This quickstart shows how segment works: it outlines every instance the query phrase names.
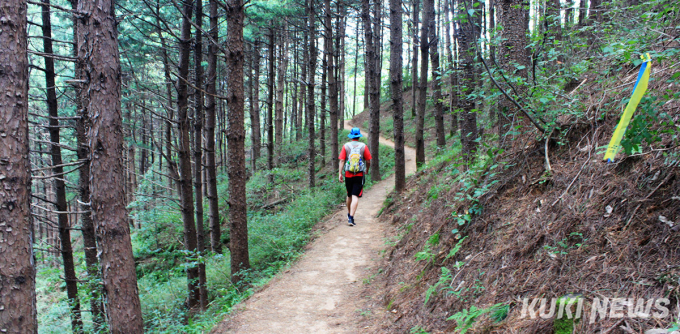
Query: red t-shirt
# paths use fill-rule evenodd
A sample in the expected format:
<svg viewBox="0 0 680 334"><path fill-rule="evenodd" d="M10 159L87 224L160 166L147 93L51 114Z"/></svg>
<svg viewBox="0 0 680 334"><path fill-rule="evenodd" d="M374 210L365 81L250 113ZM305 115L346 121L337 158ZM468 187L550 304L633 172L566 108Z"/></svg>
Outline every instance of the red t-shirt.
<svg viewBox="0 0 680 334"><path fill-rule="evenodd" d="M364 160L371 160L372 158L371 154L367 145L366 144L364 151ZM339 156L339 160L346 160L346 155L347 155L345 147L345 145L343 145ZM351 172L347 171L345 173L345 177L355 177L363 176L363 172L360 172L355 174Z"/></svg>

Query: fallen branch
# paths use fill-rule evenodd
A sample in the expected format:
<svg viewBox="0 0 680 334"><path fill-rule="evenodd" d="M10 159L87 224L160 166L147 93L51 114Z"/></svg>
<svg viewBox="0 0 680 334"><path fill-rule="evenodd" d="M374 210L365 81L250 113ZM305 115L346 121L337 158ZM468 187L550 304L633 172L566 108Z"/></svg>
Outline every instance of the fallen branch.
<svg viewBox="0 0 680 334"><path fill-rule="evenodd" d="M553 128L550 133L547 137L545 141L544 149L545 153L545 167L547 172L551 172L551 166L549 158L549 152L548 148L549 144L549 141L554 130L554 128Z"/></svg>
<svg viewBox="0 0 680 334"><path fill-rule="evenodd" d="M283 198L283 199L278 200L265 205L260 208L264 209L268 209L273 207L279 204L285 203L288 199L287 198Z"/></svg>

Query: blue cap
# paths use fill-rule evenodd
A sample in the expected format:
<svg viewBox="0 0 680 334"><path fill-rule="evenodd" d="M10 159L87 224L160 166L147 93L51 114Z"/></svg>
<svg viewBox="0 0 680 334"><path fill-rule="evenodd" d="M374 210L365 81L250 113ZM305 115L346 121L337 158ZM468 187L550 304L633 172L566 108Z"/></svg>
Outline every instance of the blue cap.
<svg viewBox="0 0 680 334"><path fill-rule="evenodd" d="M353 127L348 135L349 138L353 139L357 138L362 137L362 133L361 135L360 130L358 127Z"/></svg>

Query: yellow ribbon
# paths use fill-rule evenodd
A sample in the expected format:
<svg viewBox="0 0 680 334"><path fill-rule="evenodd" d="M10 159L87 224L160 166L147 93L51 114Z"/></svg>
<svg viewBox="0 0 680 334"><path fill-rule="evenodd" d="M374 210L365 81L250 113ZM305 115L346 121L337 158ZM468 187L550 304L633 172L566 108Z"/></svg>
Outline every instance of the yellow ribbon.
<svg viewBox="0 0 680 334"><path fill-rule="evenodd" d="M646 92L651 71L651 58L647 52L646 57L642 56L640 58L644 61L641 66L636 83L634 87L632 95L617 126L611 139L606 152L603 159L611 163L613 161L620 148L620 143L634 112L645 92Z"/></svg>

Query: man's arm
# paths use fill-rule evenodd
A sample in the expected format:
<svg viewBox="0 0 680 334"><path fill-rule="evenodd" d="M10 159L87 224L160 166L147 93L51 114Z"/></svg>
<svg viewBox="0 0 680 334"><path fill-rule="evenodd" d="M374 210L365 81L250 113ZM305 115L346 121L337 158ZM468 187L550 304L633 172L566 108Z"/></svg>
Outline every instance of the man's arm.
<svg viewBox="0 0 680 334"><path fill-rule="evenodd" d="M366 174L369 174L371 164L371 160L366 160Z"/></svg>
<svg viewBox="0 0 680 334"><path fill-rule="evenodd" d="M339 172L338 177L340 182L343 182L343 172L344 168L345 160L340 160L339 163Z"/></svg>

